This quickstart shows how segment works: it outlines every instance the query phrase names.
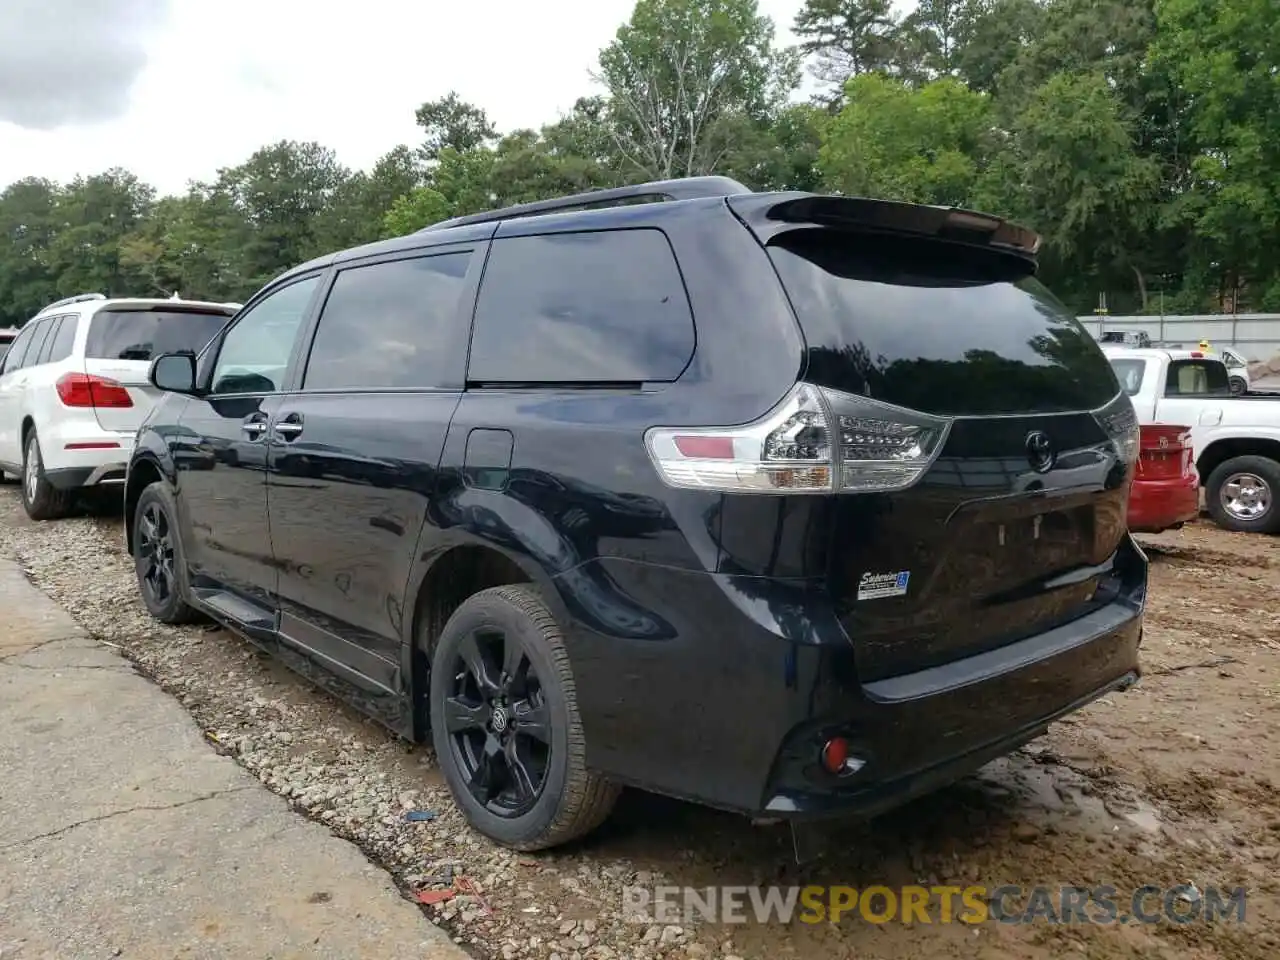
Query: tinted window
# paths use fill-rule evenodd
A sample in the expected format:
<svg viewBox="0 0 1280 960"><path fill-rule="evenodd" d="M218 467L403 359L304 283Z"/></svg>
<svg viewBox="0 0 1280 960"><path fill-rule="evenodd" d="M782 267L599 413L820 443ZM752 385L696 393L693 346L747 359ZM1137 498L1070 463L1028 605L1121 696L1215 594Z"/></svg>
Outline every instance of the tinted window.
<svg viewBox="0 0 1280 960"><path fill-rule="evenodd" d="M35 364L44 364L50 362L50 356L54 343L58 336L61 328L67 319L64 315L49 319L47 330L36 355Z"/></svg>
<svg viewBox="0 0 1280 960"><path fill-rule="evenodd" d="M809 351L806 380L926 412L967 415L1095 410L1115 396L1116 379L1100 347L1068 311L1030 273L1030 265L1018 258L917 238L866 235L808 228L782 234L768 249L802 325Z"/></svg>
<svg viewBox="0 0 1280 960"><path fill-rule="evenodd" d="M227 332L220 347L211 382L212 392L217 394L277 392L282 389L290 357L300 325L306 314L319 280L319 276L312 276L275 290L246 311Z"/></svg>
<svg viewBox="0 0 1280 960"><path fill-rule="evenodd" d="M54 335L50 337L46 343L47 358L48 362L59 362L69 358L72 354L78 323L78 315L64 316Z"/></svg>
<svg viewBox="0 0 1280 960"><path fill-rule="evenodd" d="M143 310L108 309L99 311L92 317L84 353L87 358L148 361L163 353L190 351L198 353L229 321L228 314L158 308Z"/></svg>
<svg viewBox="0 0 1280 960"><path fill-rule="evenodd" d="M1183 396L1230 396L1229 379L1225 366L1221 362L1193 359L1171 361L1169 366L1166 384L1166 396L1174 397Z"/></svg>
<svg viewBox="0 0 1280 960"><path fill-rule="evenodd" d="M21 367L23 356L35 330L34 326L28 324L19 334L11 345L6 357L3 372L8 373L16 370Z"/></svg>
<svg viewBox="0 0 1280 960"><path fill-rule="evenodd" d="M43 351L50 335L59 321L59 317L44 318L39 322L33 334L30 345L23 360L23 368L34 367L44 362L42 358Z"/></svg>
<svg viewBox="0 0 1280 960"><path fill-rule="evenodd" d="M679 376L692 356L695 339L693 319L674 255L664 235L656 229L565 234L501 239L493 243L477 306L468 378L480 382L552 382L669 381Z"/></svg>
<svg viewBox="0 0 1280 960"><path fill-rule="evenodd" d="M12 369L24 369L32 365L42 339L47 328L43 319L29 324L24 330L24 334L14 346L14 353Z"/></svg>
<svg viewBox="0 0 1280 960"><path fill-rule="evenodd" d="M458 253L394 261L343 270L337 274L318 323L303 384L306 389L429 388L459 379L460 370L450 373L445 366L450 358L446 331L459 322L458 309L471 254Z"/></svg>

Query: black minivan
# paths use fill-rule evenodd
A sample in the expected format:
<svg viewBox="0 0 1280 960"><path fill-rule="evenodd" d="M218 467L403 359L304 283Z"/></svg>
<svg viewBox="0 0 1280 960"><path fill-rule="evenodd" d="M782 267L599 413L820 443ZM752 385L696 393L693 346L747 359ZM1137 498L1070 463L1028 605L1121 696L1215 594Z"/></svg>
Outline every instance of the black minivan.
<svg viewBox="0 0 1280 960"><path fill-rule="evenodd" d="M692 178L580 195L467 217L300 265L262 289L201 353L163 355L152 364L152 383L169 393L140 430L126 481L127 537L146 607L165 623L208 615L256 642L414 741L430 737L457 803L477 830L517 850L548 848L586 833L604 820L624 784L770 819L875 813L956 778L1044 732L1050 722L1138 678L1147 562L1125 527L1139 434L1133 410L1096 342L1035 278L1038 237L1001 219L961 210L799 193L755 193L726 178Z"/></svg>

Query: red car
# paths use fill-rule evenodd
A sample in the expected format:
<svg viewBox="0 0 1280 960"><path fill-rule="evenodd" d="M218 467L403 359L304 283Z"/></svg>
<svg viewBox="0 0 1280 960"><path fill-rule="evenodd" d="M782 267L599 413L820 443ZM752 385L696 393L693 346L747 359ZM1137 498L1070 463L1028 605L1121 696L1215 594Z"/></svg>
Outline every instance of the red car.
<svg viewBox="0 0 1280 960"><path fill-rule="evenodd" d="M1140 453L1128 510L1128 523L1131 531L1153 533L1178 528L1199 515L1199 479L1193 458L1190 427L1159 425L1141 425Z"/></svg>

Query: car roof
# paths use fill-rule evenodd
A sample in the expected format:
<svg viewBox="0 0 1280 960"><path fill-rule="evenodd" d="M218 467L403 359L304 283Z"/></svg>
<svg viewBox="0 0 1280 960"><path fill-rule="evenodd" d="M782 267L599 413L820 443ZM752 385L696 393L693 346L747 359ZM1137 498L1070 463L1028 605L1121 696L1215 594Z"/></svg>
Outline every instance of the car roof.
<svg viewBox="0 0 1280 960"><path fill-rule="evenodd" d="M33 319L51 315L81 312L91 314L103 309L126 310L151 310L161 307L166 307L181 312L215 312L231 316L240 309L240 303L166 298L152 298L120 297L103 299L86 300L70 304L52 304L42 309Z"/></svg>
<svg viewBox="0 0 1280 960"><path fill-rule="evenodd" d="M1115 345L1103 345L1102 349L1105 356L1110 358L1163 359L1169 360L1188 359L1202 359L1208 361L1222 363L1220 359L1202 351L1185 349L1151 348L1134 348Z"/></svg>

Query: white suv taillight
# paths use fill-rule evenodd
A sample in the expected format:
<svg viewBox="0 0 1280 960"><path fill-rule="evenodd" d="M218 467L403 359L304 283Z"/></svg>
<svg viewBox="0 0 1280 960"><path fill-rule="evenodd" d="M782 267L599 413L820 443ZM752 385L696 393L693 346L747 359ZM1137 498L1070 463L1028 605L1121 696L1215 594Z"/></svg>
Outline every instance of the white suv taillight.
<svg viewBox="0 0 1280 960"><path fill-rule="evenodd" d="M791 493L878 492L901 490L914 484L931 465L942 448L951 420L799 382L768 415L741 427L703 428L652 428L646 435L647 448L661 476L670 486L730 492Z"/></svg>

